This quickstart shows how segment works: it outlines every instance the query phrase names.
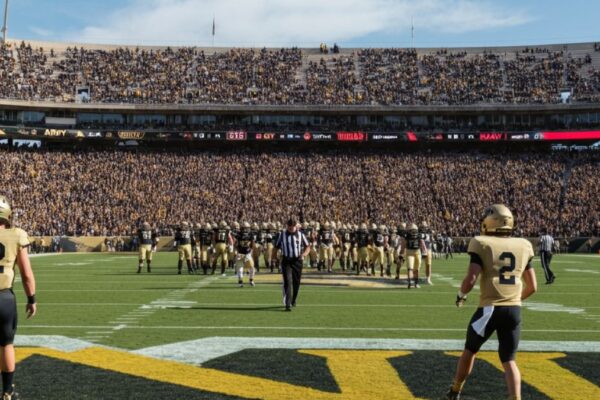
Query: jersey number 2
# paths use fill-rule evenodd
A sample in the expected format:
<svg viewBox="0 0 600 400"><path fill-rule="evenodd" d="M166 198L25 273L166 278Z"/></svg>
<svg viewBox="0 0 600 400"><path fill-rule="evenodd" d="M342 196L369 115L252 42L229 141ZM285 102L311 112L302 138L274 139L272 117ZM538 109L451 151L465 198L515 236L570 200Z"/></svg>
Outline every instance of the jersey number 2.
<svg viewBox="0 0 600 400"><path fill-rule="evenodd" d="M5 256L5 248L4 244L0 243L0 260L3 260ZM4 266L0 266L0 273L4 273Z"/></svg>
<svg viewBox="0 0 600 400"><path fill-rule="evenodd" d="M503 252L499 257L499 261L509 260L509 266L503 266L499 271L499 283L506 285L514 285L516 281L514 274L507 279L504 274L513 272L515 270L516 262L514 254L510 252Z"/></svg>

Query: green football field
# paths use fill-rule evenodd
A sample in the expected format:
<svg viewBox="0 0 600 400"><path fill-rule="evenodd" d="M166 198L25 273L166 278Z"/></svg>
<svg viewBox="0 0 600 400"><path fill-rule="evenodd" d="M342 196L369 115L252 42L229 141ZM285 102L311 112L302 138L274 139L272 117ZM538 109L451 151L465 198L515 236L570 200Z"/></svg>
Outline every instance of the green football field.
<svg viewBox="0 0 600 400"><path fill-rule="evenodd" d="M148 393L180 393L173 398L431 398L439 398L452 380L456 351L460 350L468 321L477 305L477 288L469 297L466 306L458 310L454 305L457 289L467 268L468 258L462 254L450 260L433 260L433 285L407 290L403 283L386 278L320 273L305 269L297 307L290 313L284 313L280 275L261 272L256 279L257 286L239 288L231 270L226 275L176 275L177 253L155 254L152 273L136 274L136 254L52 254L31 259L37 282L38 315L30 320L20 319L17 340L20 371L34 371L45 380L64 379L63 369L79 376L78 394L57 392L52 394L35 389L37 380L28 373L20 372L19 379L28 383L20 391L32 398L147 398ZM546 285L537 257L535 261L539 290L523 307L522 347L525 366L551 372L547 383L539 372L530 376L523 366L524 398L591 398L600 393L600 300L600 256L591 255L556 255L552 263L557 279L553 285ZM491 399L504 397L504 385L492 342L465 390L465 398ZM18 278L15 284L21 315L26 301ZM565 385L552 389L552 382L562 379L571 384L569 391ZM583 397L568 395L576 384ZM114 384L98 385L103 379ZM491 382L476 379L491 376ZM180 368L182 373L165 372ZM239 385L228 384L230 378ZM372 386L364 380L374 379Z"/></svg>

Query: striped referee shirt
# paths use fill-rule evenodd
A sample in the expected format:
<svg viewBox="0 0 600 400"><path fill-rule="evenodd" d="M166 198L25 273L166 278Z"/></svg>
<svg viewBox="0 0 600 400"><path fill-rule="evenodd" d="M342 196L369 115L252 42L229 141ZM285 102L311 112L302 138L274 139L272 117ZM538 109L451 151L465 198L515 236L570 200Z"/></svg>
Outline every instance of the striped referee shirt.
<svg viewBox="0 0 600 400"><path fill-rule="evenodd" d="M300 258L305 248L309 246L309 243L306 237L303 233L298 231L294 233L290 233L286 229L279 234L278 239L276 243L276 247L281 249L284 257L289 258Z"/></svg>
<svg viewBox="0 0 600 400"><path fill-rule="evenodd" d="M544 251L551 252L553 247L554 241L554 239L549 234L545 234L540 237L540 242L539 247L540 245L540 251Z"/></svg>

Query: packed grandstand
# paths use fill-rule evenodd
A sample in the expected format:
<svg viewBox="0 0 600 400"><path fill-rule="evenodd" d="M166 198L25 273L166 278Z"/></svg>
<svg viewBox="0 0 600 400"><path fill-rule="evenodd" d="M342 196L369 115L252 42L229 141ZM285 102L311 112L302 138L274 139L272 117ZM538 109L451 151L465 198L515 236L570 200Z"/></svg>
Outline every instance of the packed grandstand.
<svg viewBox="0 0 600 400"><path fill-rule="evenodd" d="M353 49L327 55L313 50L289 49L222 49L218 51L194 48L112 48L102 49L62 45L60 50L21 42L10 42L0 46L0 98L31 100L75 101L76 86L88 85L93 101L105 103L220 104L325 104L329 105L392 104L414 105L499 103L514 104L555 103L560 101L560 94L566 90L571 92L573 100L581 102L600 102L600 49L598 44L506 48L417 50L409 49Z"/></svg>
<svg viewBox="0 0 600 400"><path fill-rule="evenodd" d="M599 153L590 141L572 151L570 134L562 134L564 151L552 151L548 142L487 146L464 139L499 140L545 138L538 130L567 127L575 132L600 126L600 44L589 44L477 49L348 49L332 55L309 49L122 48L11 42L0 47L0 134L9 137L0 143L1 179L10 183L3 192L15 206L16 222L32 235L107 236L132 234L142 221L150 221L164 233L183 220L197 223L224 221L270 222L297 216L303 221L339 221L352 224L366 222L394 226L404 222L428 221L435 230L455 236L470 236L478 231L479 212L491 203L507 203L516 215L518 234L535 236L543 226L559 237L591 236L600 220ZM252 140L291 135L293 140L316 139L314 132L338 132L337 141L365 137L361 147L332 142L303 146L295 141L276 146L244 144L253 129ZM424 132L429 139L457 139L457 143L409 147L404 141L422 141ZM16 142L33 138L44 146L36 150L17 148ZM233 139L216 146L192 142L198 138L222 138ZM367 142L374 132L393 133L378 137L391 140L379 146ZM499 105L481 115L480 105ZM296 106L331 106L306 111ZM453 106L463 107L461 112L445 111ZM86 141L114 138L122 141Z"/></svg>

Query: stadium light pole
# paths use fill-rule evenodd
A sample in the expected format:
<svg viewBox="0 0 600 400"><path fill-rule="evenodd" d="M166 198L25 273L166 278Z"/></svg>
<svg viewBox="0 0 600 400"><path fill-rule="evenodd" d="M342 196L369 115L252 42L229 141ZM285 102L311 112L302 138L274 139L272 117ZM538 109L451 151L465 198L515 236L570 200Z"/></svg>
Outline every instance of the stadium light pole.
<svg viewBox="0 0 600 400"><path fill-rule="evenodd" d="M6 43L7 37L7 26L8 10L8 6L9 0L5 0L5 4L4 15L2 33L3 33L2 42L4 44Z"/></svg>

